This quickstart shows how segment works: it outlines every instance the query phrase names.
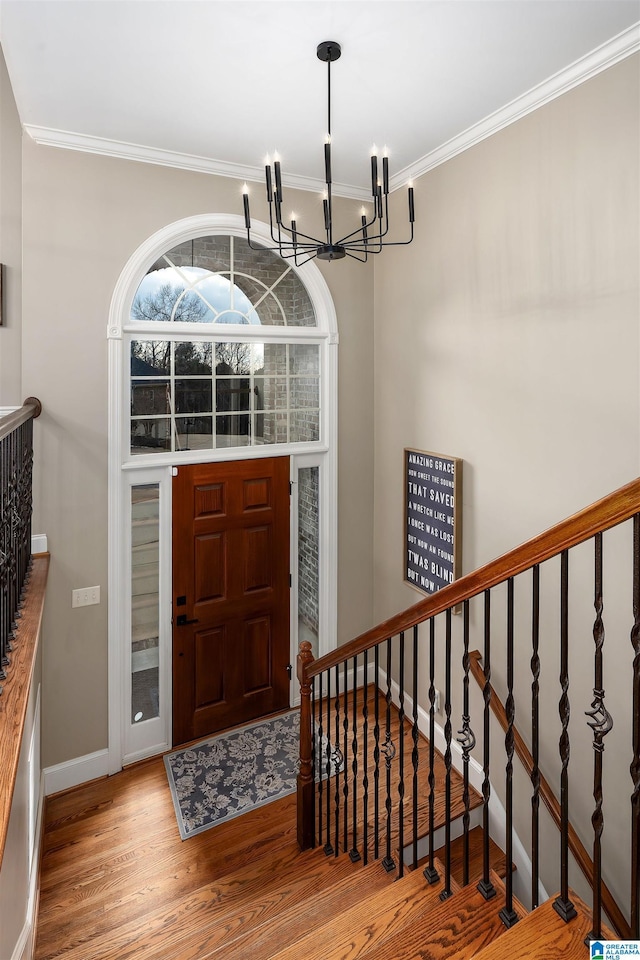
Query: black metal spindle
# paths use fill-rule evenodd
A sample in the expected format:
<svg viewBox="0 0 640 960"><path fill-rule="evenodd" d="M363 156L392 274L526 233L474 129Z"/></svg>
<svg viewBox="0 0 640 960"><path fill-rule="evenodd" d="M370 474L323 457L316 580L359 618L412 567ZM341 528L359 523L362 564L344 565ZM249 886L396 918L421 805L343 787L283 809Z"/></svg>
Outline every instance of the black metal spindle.
<svg viewBox="0 0 640 960"><path fill-rule="evenodd" d="M560 860L561 890L553 905L555 910L566 923L576 915L576 910L569 897L569 798L568 769L570 754L570 742L568 730L570 717L568 655L568 550L563 550L561 556L561 652L560 681L562 692L559 704L559 712L562 728L559 744L559 751L562 763L560 790L561 821L560 825L561 841Z"/></svg>
<svg viewBox="0 0 640 960"><path fill-rule="evenodd" d="M539 684L540 668L539 645L540 578L540 568L537 564L533 569L532 612L532 653L531 662L532 682L531 686L532 696L532 771L531 775L532 791L531 803L532 809L532 883L531 892L532 910L537 908L539 904L539 822L540 788L541 778L539 766Z"/></svg>
<svg viewBox="0 0 640 960"><path fill-rule="evenodd" d="M327 856L334 855L334 849L331 843L331 792L330 788L332 773L335 777L335 771L332 771L331 717L331 671L327 670L327 677L326 723L326 779L327 783L326 788L326 842L324 846L324 851Z"/></svg>
<svg viewBox="0 0 640 960"><path fill-rule="evenodd" d="M435 622L432 616L429 624L430 628L429 639L429 675L430 679L429 692L430 707L429 712L429 773L428 777L429 791L429 829L428 852L428 863L424 870L424 875L430 884L436 883L440 877L434 863L435 804L435 696Z"/></svg>
<svg viewBox="0 0 640 960"><path fill-rule="evenodd" d="M445 724L444 728L445 740L445 752L444 756L445 768L445 872L444 887L439 896L442 901L452 896L451 883L451 808L452 730L451 715L452 711L451 696L451 638L452 612L450 607L445 613Z"/></svg>
<svg viewBox="0 0 640 960"><path fill-rule="evenodd" d="M388 873L395 868L395 862L392 855L392 840L391 836L392 822L391 775L391 765L395 756L396 750L392 740L391 729L391 704L392 700L391 673L392 656L391 637L386 640L386 719L385 742L381 749L385 756L386 780L386 794L385 798L386 820L386 854L382 862L384 868Z"/></svg>
<svg viewBox="0 0 640 960"><path fill-rule="evenodd" d="M412 683L413 714L412 733L412 764L413 770L412 793L412 821L413 825L412 834L413 838L412 855L412 868L417 870L418 858L418 785L419 753L418 749L419 739L418 714L418 627L416 624L413 629L413 659L412 666L413 670Z"/></svg>
<svg viewBox="0 0 640 960"><path fill-rule="evenodd" d="M509 928L517 922L518 917L513 907L513 886L511 865L513 858L513 760L515 748L514 732L515 704L513 693L514 679L514 579L510 577L507 584L507 695L505 710L507 721L507 729L505 737L505 746L507 759L506 770L506 831L505 854L507 867L505 881L505 905L499 914L504 925Z"/></svg>
<svg viewBox="0 0 640 960"><path fill-rule="evenodd" d="M368 769L368 750L369 746L368 739L369 728L368 719L368 652L366 649L363 654L364 684L362 716L363 720L362 726L363 746L363 859L365 867L368 861L368 790L369 786Z"/></svg>
<svg viewBox="0 0 640 960"><path fill-rule="evenodd" d="M348 826L349 794L348 765L348 733L349 729L348 706L348 664L345 659L343 666L343 694L344 698L343 703L343 754L344 758L343 773L343 848L346 853L348 847Z"/></svg>
<svg viewBox="0 0 640 960"><path fill-rule="evenodd" d="M405 717L404 702L405 647L405 641L404 632L400 632L399 641L399 681L398 742L399 746L398 753L399 778L398 783L398 841L399 857L398 880L404 875L404 794L405 790L404 777L404 721Z"/></svg>
<svg viewBox="0 0 640 960"><path fill-rule="evenodd" d="M471 752L475 746L476 740L470 724L469 689L469 669L470 665L469 648L469 601L465 600L463 606L463 641L464 649L462 662L463 668L463 706L462 727L459 731L458 741L462 747L463 757L463 804L464 808L463 819L463 887L469 884L470 837L469 839L470 817L469 763Z"/></svg>
<svg viewBox="0 0 640 960"><path fill-rule="evenodd" d="M630 769L633 786L631 801L631 849L632 853L631 874L631 938L640 940L640 514L636 514L633 519L633 607L634 623L631 633L631 641L634 655L633 664L632 693L632 724L633 728L632 741L633 754Z"/></svg>
<svg viewBox="0 0 640 960"><path fill-rule="evenodd" d="M335 684L336 688L335 695L335 748L334 752L336 759L336 763L334 775L335 792L334 797L335 816L334 847L334 856L338 858L340 845L339 839L340 835L340 776L341 764L338 760L338 757L342 758L342 753L340 749L340 724L339 720L340 702L340 688L339 665L335 666Z"/></svg>
<svg viewBox="0 0 640 960"><path fill-rule="evenodd" d="M314 778L317 778L318 828L318 845L323 846L324 833L323 828L323 788L324 780L322 767L325 759L325 753L323 749L324 738L323 719L323 673L318 676L318 712L317 743L315 733L312 746ZM313 717L315 724L316 712L314 703Z"/></svg>
<svg viewBox="0 0 640 960"><path fill-rule="evenodd" d="M316 714L316 680L311 682L311 771L313 787L312 796L313 806L312 821L315 826L317 814L316 809L319 813L319 820L318 825L319 835L318 844L322 845L322 839L320 831L321 825L321 798L318 796L315 788L317 764L319 765L321 758L321 748L318 744L318 732ZM317 843L314 836L313 847Z"/></svg>
<svg viewBox="0 0 640 960"><path fill-rule="evenodd" d="M356 862L362 858L358 850L357 823L357 801L358 767L357 706L357 656L353 658L353 687L352 710L352 772L353 776L352 793L352 847L350 851L350 858L352 862Z"/></svg>
<svg viewBox="0 0 640 960"><path fill-rule="evenodd" d="M590 939L599 940L601 936L601 915L602 909L601 886L602 861L601 840L604 826L602 777L603 767L604 737L612 730L613 722L604 702L605 696L603 680L603 648L605 636L603 617L603 572L602 533L596 533L594 540L594 605L596 613L593 629L595 647L593 700L587 716L591 719L587 722L594 735L593 747L594 751L594 785L593 792L595 807L592 817L592 824L594 831L593 858L593 907L592 911L593 927Z"/></svg>
<svg viewBox="0 0 640 960"><path fill-rule="evenodd" d="M375 690L374 715L375 722L374 725L374 859L378 859L379 855L379 791L380 769L380 734L379 707L380 691L378 686L379 682L379 645L375 645L374 652Z"/></svg>
<svg viewBox="0 0 640 960"><path fill-rule="evenodd" d="M484 639L483 654L484 674L483 697L484 704L483 713L483 782L482 786L483 804L483 875L478 885L478 889L487 901L497 895L490 878L490 857L489 812L490 790L490 712L491 690L491 597L490 590L486 590L484 594Z"/></svg>

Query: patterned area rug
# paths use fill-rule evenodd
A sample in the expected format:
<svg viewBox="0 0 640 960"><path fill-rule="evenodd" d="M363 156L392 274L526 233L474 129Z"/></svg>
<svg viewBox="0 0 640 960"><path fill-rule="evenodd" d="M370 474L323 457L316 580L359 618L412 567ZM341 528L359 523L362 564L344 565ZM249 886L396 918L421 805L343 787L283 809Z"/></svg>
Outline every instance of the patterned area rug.
<svg viewBox="0 0 640 960"><path fill-rule="evenodd" d="M198 744L165 755L164 760L181 837L186 839L225 821L294 792L296 788L299 748L299 711L294 711L221 734Z"/></svg>

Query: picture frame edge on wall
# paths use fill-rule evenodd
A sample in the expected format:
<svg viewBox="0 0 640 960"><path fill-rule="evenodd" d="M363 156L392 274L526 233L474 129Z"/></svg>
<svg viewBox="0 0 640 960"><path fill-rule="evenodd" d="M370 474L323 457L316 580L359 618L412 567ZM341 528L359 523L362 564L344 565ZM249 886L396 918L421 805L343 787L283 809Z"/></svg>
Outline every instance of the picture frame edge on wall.
<svg viewBox="0 0 640 960"><path fill-rule="evenodd" d="M441 569L444 557L438 555L437 550L448 553L442 546L447 544L453 548L453 561L449 563L453 580L460 579L462 563L462 522L461 518L463 462L461 458L412 447L405 447L403 451L404 469L404 492L403 496L404 524L403 580L422 595L430 596L447 584L443 582L431 590L421 584L419 571L413 570L414 577L410 577L409 550L419 558L416 565L434 562ZM429 521L426 525L431 529L437 529L438 537L428 535L429 539L416 535L426 533L417 526L412 527L414 533L410 533L411 519L411 502L426 510L432 510L432 514L422 513L415 518L419 523L418 516L427 517ZM409 487L409 468L417 467L415 479L423 482L417 485L427 489L416 501ZM443 500L435 510L427 505L436 503L436 492L445 496L449 494L452 498L451 504ZM452 486L439 483L442 479L447 480L451 465L453 469ZM440 533L448 534L448 527L454 527L450 542L440 537ZM423 459L423 463L409 461L412 456ZM444 514L445 522L433 514ZM430 552L429 547L435 548L436 553ZM435 465L444 465L444 470ZM435 497L432 501L430 490ZM437 475L437 483L432 482ZM428 503L421 503L424 498Z"/></svg>

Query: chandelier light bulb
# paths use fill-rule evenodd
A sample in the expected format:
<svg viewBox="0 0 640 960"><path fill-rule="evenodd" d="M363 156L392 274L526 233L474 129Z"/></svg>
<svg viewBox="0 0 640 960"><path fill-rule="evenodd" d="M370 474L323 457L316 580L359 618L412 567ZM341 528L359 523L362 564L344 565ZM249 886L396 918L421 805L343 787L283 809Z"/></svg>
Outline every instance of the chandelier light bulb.
<svg viewBox="0 0 640 960"><path fill-rule="evenodd" d="M280 157L277 151L274 151L273 158L273 164L280 163Z"/></svg>
<svg viewBox="0 0 640 960"><path fill-rule="evenodd" d="M244 181L242 188L242 192L244 195L248 195L249 191L248 184L245 182Z"/></svg>
<svg viewBox="0 0 640 960"><path fill-rule="evenodd" d="M371 148L370 154L372 158L375 157L377 158L378 154L378 149L375 143L374 143Z"/></svg>
<svg viewBox="0 0 640 960"><path fill-rule="evenodd" d="M264 164L266 167L270 167L271 163L271 159L269 154L268 152L265 156L264 160Z"/></svg>

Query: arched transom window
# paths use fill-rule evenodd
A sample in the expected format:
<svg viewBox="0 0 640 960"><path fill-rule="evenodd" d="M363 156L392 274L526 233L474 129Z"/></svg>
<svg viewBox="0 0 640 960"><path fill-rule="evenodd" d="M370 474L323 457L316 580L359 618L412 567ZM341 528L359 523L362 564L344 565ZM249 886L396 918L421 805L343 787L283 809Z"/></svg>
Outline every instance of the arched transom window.
<svg viewBox="0 0 640 960"><path fill-rule="evenodd" d="M300 277L291 266L267 249L252 250L243 238L229 234L202 236L183 242L157 258L139 284L131 303L128 327L130 343L130 456L145 456L193 450L203 451L272 444L317 444L321 439L321 403L322 343L312 302Z"/></svg>

